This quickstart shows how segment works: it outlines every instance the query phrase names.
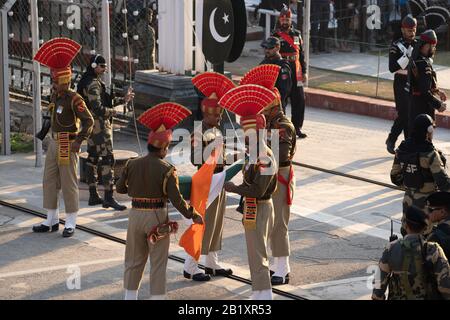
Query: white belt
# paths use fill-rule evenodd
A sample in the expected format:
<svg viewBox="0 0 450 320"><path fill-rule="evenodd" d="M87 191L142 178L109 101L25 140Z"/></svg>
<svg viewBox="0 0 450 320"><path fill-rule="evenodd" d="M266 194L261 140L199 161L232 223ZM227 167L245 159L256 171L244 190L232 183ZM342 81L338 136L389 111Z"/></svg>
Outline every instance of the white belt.
<svg viewBox="0 0 450 320"><path fill-rule="evenodd" d="M408 74L408 71L406 70L401 69L401 70L396 71L395 74L406 75Z"/></svg>

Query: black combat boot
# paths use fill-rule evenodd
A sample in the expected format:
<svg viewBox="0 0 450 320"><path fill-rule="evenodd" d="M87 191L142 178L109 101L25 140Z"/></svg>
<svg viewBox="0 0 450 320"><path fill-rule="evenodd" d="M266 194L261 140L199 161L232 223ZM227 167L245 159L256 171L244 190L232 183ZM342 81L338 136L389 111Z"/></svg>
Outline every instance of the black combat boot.
<svg viewBox="0 0 450 320"><path fill-rule="evenodd" d="M101 204L103 204L103 200L100 197L97 191L97 188L95 187L89 187L89 191L90 195L88 203L89 206L93 206Z"/></svg>
<svg viewBox="0 0 450 320"><path fill-rule="evenodd" d="M126 206L119 204L113 197L113 191L111 190L105 190L105 196L103 202L103 208L107 208L111 207L115 209L116 210L121 211L126 210Z"/></svg>

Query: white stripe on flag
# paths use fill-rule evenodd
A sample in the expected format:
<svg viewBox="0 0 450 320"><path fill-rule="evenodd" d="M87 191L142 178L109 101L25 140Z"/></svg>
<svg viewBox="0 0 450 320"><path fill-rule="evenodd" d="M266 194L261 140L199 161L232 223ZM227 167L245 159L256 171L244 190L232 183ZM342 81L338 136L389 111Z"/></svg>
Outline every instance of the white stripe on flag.
<svg viewBox="0 0 450 320"><path fill-rule="evenodd" d="M212 177L208 199L206 208L208 208L211 203L216 199L223 189L224 184L226 176L226 172L225 170L221 172L213 175Z"/></svg>

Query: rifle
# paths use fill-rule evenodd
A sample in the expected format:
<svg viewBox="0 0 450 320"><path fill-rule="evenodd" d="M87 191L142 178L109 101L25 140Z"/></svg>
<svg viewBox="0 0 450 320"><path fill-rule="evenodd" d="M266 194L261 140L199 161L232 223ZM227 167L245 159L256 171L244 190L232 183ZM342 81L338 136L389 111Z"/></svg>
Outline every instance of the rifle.
<svg viewBox="0 0 450 320"><path fill-rule="evenodd" d="M43 121L41 130L35 135L39 140L43 141L48 133L51 127L51 107L49 106L45 115L43 115Z"/></svg>
<svg viewBox="0 0 450 320"><path fill-rule="evenodd" d="M393 221L394 220L390 219L391 225L391 234L389 240L390 242L398 240L398 236L397 235L393 233Z"/></svg>

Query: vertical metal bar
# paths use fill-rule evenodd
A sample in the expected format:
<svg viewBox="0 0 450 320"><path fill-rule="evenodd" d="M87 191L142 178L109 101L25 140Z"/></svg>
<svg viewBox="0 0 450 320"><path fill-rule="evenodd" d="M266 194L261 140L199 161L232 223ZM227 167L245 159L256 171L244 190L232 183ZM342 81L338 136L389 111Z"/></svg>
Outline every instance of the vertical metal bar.
<svg viewBox="0 0 450 320"><path fill-rule="evenodd" d="M378 97L379 84L380 72L380 64L381 54L381 50L379 50L378 53L378 61L377 74L376 91L375 97Z"/></svg>
<svg viewBox="0 0 450 320"><path fill-rule="evenodd" d="M42 167L42 142L36 138L36 134L40 131L42 122L41 109L41 92L40 65L37 61L33 61L33 86L32 84L33 92L33 121L34 119L33 131L35 151L35 167ZM31 12L30 10L31 17L31 21L30 23L32 35L32 47L33 57L39 49L39 30L38 13L37 0L30 0Z"/></svg>
<svg viewBox="0 0 450 320"><path fill-rule="evenodd" d="M271 15L268 13L266 13L265 16L265 39L269 38L270 37L271 29Z"/></svg>
<svg viewBox="0 0 450 320"><path fill-rule="evenodd" d="M59 21L63 21L62 18L62 6L63 5L59 4L58 5ZM64 29L62 29L64 24L60 26L59 27L59 37L63 36L62 35L62 30Z"/></svg>
<svg viewBox="0 0 450 320"><path fill-rule="evenodd" d="M23 35L23 24L21 20L19 20L19 34L20 42L21 42L19 46L20 48L20 54L19 58L20 62L20 87L23 92L24 90L24 84L25 80L24 75L24 51L25 53L24 44L29 42L27 38L24 42ZM22 2L19 2L18 5L20 11L23 12L23 7Z"/></svg>
<svg viewBox="0 0 450 320"><path fill-rule="evenodd" d="M102 53L107 63L110 67L110 72L106 73L104 76L105 85L109 88L111 87L111 67L112 69L111 60L111 45L110 38L111 34L110 30L109 7L109 0L102 0Z"/></svg>
<svg viewBox="0 0 450 320"><path fill-rule="evenodd" d="M311 0L306 0L304 8L304 24L303 28L304 40L305 62L307 66L307 74L309 77L310 57L310 25L311 27L310 20ZM309 86L309 78L307 78L304 84L305 88ZM300 15L300 12L297 12L298 15Z"/></svg>
<svg viewBox="0 0 450 320"><path fill-rule="evenodd" d="M0 24L1 36L0 61L0 78L1 76L0 93L1 104L0 108L2 109L1 116L1 128L2 138L1 155L11 155L10 136L10 117L9 94L9 78L8 67L9 63L8 54L8 39L7 16L7 11L2 9L1 12Z"/></svg>

